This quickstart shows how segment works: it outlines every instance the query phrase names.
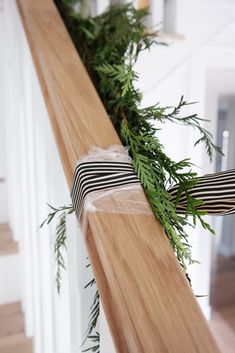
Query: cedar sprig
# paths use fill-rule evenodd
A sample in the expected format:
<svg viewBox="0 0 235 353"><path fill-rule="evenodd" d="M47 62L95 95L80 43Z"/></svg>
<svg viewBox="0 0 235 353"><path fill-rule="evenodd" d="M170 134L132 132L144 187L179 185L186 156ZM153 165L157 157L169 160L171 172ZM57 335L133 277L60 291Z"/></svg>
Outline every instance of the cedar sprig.
<svg viewBox="0 0 235 353"><path fill-rule="evenodd" d="M50 211L45 220L41 223L40 228L46 225L48 225L54 222L56 223L56 228L54 238L54 242L53 246L54 250L54 255L56 267L56 285L58 294L60 294L61 288L62 273L66 268L64 253L67 249L67 235L66 224L67 216L76 213L72 205L59 207L57 208L53 206L48 204ZM87 349L83 350L83 352L94 352L99 353L99 333L93 333L96 329L99 316L100 308L100 302L99 293L97 289L96 291L90 309L90 314L87 331L86 330L84 342L83 341L83 346L88 339L93 345ZM95 279L93 278L85 285L84 289L88 289L96 285ZM86 268L90 267L89 263Z"/></svg>
<svg viewBox="0 0 235 353"><path fill-rule="evenodd" d="M74 209L72 205L56 208L48 204L51 211L47 216L45 220L41 223L40 228L41 228L45 225L49 225L52 221L56 219L56 228L54 236L54 245L53 243L54 251L54 255L56 267L56 275L55 277L57 289L58 294L60 294L61 286L62 273L66 268L64 257L64 252L67 248L66 229L66 217L74 212Z"/></svg>
<svg viewBox="0 0 235 353"><path fill-rule="evenodd" d="M84 342L85 343L87 339L89 339L93 331L96 329L100 311L100 299L98 290L96 290L91 307L90 308L90 314L88 326L86 333L86 336ZM86 289L90 287L92 287L96 285L96 282L94 278L92 280L88 282L84 288Z"/></svg>
<svg viewBox="0 0 235 353"><path fill-rule="evenodd" d="M206 150L211 162L212 161L213 155L214 150L222 154L221 148L213 143L213 137L211 133L201 125L205 123L210 121L209 120L200 118L197 114L193 114L188 116L181 116L181 112L183 108L193 104L195 104L195 102L188 103L184 98L184 96L182 95L178 104L176 107L160 107L158 102L156 105L145 108L140 110L139 112L143 120L154 120L163 123L169 121L173 123L177 123L183 125L189 126L193 128L198 131L201 136L195 143L194 146L196 146L201 143L204 143Z"/></svg>
<svg viewBox="0 0 235 353"><path fill-rule="evenodd" d="M93 345L92 346L88 348L83 350L82 352L91 352L100 353L100 334L99 332L95 332L94 334L88 336L88 338Z"/></svg>

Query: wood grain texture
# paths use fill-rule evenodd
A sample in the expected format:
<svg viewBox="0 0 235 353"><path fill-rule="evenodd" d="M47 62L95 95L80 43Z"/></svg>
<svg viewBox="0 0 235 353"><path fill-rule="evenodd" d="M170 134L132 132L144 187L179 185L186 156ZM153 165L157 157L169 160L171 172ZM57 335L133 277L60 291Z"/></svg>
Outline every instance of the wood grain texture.
<svg viewBox="0 0 235 353"><path fill-rule="evenodd" d="M86 237L86 242L103 304L115 344L118 353L214 353L219 352L212 335L189 286L177 262L167 238L153 215L148 216L121 214L88 213L88 231ZM42 0L38 2L31 0L17 0L47 106L69 187L71 184L76 161L94 145L103 148L121 143L81 62L52 0Z"/></svg>

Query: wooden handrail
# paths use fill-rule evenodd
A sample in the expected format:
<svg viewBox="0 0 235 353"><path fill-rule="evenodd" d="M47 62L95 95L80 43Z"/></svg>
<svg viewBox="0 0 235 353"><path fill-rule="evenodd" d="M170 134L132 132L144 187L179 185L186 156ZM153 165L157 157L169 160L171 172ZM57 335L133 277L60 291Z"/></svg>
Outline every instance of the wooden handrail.
<svg viewBox="0 0 235 353"><path fill-rule="evenodd" d="M117 352L124 353L213 353L219 352L205 319L172 250L168 240L159 224L153 215L148 216L124 214L88 213L88 231L86 237L86 242L100 294ZM121 143L90 80L73 45L68 33L52 0L17 0L23 23L27 36L54 132L59 152L69 187L71 186L75 164L82 155L90 150L91 145L105 148L113 144Z"/></svg>
<svg viewBox="0 0 235 353"><path fill-rule="evenodd" d="M150 3L150 1L148 0L138 0L138 8L145 8L149 7Z"/></svg>

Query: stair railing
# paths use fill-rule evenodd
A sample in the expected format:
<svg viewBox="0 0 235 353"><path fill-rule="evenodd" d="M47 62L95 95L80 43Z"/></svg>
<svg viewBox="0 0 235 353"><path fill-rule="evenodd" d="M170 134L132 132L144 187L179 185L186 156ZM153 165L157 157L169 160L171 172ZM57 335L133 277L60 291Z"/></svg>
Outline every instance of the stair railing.
<svg viewBox="0 0 235 353"><path fill-rule="evenodd" d="M204 316L171 248L170 244L159 223L153 215L127 214L117 214L94 212L87 212L88 228L85 240L106 316L117 352L124 353L212 353L219 352ZM17 0L21 16L43 93L64 171L70 189L71 188L75 166L80 157L88 152L92 145L102 148L121 143L112 125L93 85L74 47L62 20L52 0Z"/></svg>

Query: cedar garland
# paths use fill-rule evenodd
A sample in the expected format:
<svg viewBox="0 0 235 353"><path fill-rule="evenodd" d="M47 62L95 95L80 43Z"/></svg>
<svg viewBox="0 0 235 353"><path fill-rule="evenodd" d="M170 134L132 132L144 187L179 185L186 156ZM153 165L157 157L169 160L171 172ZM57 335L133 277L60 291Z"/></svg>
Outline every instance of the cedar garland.
<svg viewBox="0 0 235 353"><path fill-rule="evenodd" d="M146 107L141 107L142 92L135 86L139 76L134 67L140 53L145 50L149 50L153 45L164 45L158 39L157 32L150 32L143 22L148 13L147 9L135 9L132 4L120 4L112 6L99 16L93 17L89 14L86 0L54 0L65 23L73 41L113 124L124 145L129 147L129 153L133 160L133 165L156 217L160 222L187 277L187 265L195 262L192 258L185 225L195 226L198 222L206 229L213 233L209 224L204 221L205 212L197 209L203 202L190 196L188 192L197 182L197 174L192 171L193 166L189 159L175 162L165 154L164 148L158 137L158 131L166 121L191 127L200 132L200 137L194 144L204 143L206 152L212 161L213 150L221 152L220 148L214 145L211 134L203 126L205 120L201 119L197 114L186 116L181 115L182 108L190 104L185 101L183 95L176 107L162 107L158 102L154 105ZM57 264L57 274L56 279L58 291L60 291L60 285L61 271L65 266L61 251L66 245L66 216L74 211L72 205L58 208L51 207L51 211L47 218L42 224L49 223L57 216L59 221L57 225L54 250ZM99 352L99 333L95 331L99 313L99 296L97 291L92 305L90 320L87 336L93 345L84 351ZM182 192L187 196L187 207L186 214L182 216L176 213L176 206ZM178 194L174 203L168 190L173 184L178 184ZM87 286L95 284L93 279ZM188 215L192 216L191 223Z"/></svg>

